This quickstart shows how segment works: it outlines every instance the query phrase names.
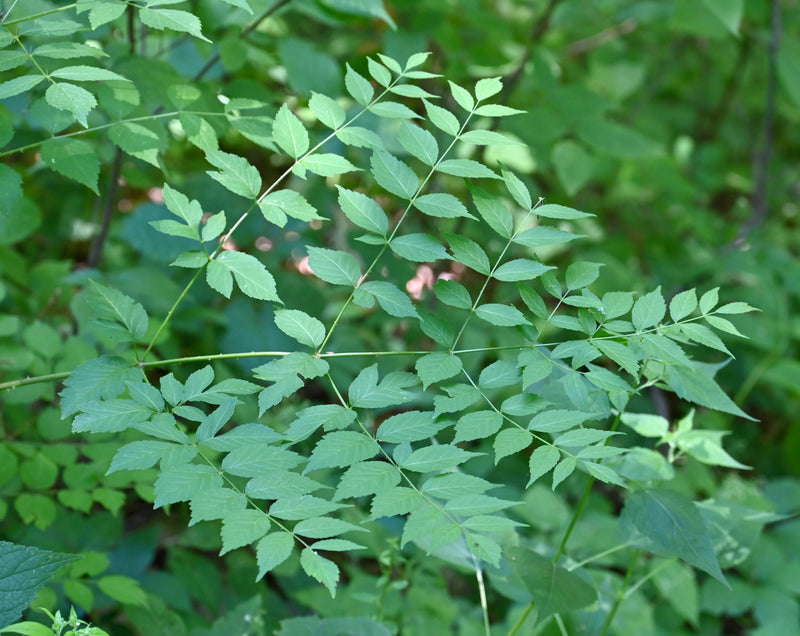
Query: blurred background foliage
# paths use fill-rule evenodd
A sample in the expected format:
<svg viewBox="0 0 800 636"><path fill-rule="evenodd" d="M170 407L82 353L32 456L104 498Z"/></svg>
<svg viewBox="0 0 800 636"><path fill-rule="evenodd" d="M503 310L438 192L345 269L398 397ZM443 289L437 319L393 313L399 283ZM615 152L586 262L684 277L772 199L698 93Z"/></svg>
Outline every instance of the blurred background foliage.
<svg viewBox="0 0 800 636"><path fill-rule="evenodd" d="M312 92L344 96L343 71L346 61L366 75L365 56L381 52L400 60L417 51L432 51L428 69L466 87L483 77L502 76L505 86L501 101L526 113L502 122L522 144L489 148L482 159L501 163L522 174L535 195L598 215L577 225L584 238L554 249L548 260L561 266L578 259L605 264L594 292L662 287L667 297L689 287L720 287L723 300L745 300L764 313L736 318L736 326L750 338L725 341L736 357L717 374L724 388L757 424L701 410L696 426L729 432L727 451L754 469L723 477L698 464L686 468L684 489L696 495L727 498L754 509L787 514L800 505L800 311L798 198L800 187L800 3L796 0L385 0L251 0L247 3L192 0L178 7L196 13L209 42L128 22L128 12L71 39L98 45L111 69L133 80L135 88L111 81L99 86L89 132L67 147L41 141L81 129L34 94L18 94L0 105L0 380L68 371L114 345L93 333L83 284L93 274L137 299L155 316L164 316L190 275L167 266L187 245L154 232L147 223L164 215L159 189L166 180L212 209L237 217L242 202L205 175L207 165L191 138L211 124L227 150L249 158L269 184L287 165L270 151L270 120L286 97L299 115ZM254 558L241 550L215 560L219 535L202 524L186 529L186 511L153 512L150 471L104 474L120 440L74 436L59 415L56 384L35 384L0 393L0 515L3 539L88 555L39 596L37 604L52 608L67 598L117 634L321 633L319 624L284 621L311 608L322 617L367 614L381 576L409 585L385 586L385 615L401 621L403 634L472 633L481 613L471 583L392 546L392 531L372 537L371 565L349 568L347 585L335 602L301 576L293 561L279 567L280 595L254 587ZM621 606L614 633L798 634L800 563L797 522L789 519L770 530L731 575L732 592L711 581L678 593L670 586L687 572L660 573ZM227 303L209 291L195 288L158 344L161 357L290 347L270 319L271 309L241 296ZM277 278L282 270L303 268L303 244L359 246L337 216L332 189L309 187L303 194L333 222L267 227L254 218L245 222L232 240L259 256ZM527 492L524 519L546 537L557 537L580 486L556 496L539 485ZM331 348L411 346L423 333L398 333L377 318L338 330ZM591 511L592 521L571 547L588 555L601 550L616 503L611 500ZM281 292L285 301L314 298L318 306L305 311L326 316L329 292L308 278ZM66 5L45 0L2 1L8 24ZM681 418L687 407L655 389L631 409ZM47 168L47 156L67 151L82 160L69 182ZM395 147L393 122L376 118L362 123ZM232 376L264 360L215 363L218 377ZM494 344L491 329L471 324L464 343ZM84 22L101 3L81 0L70 18ZM430 274L398 261L423 288ZM454 179L431 187L464 194L464 184ZM475 231L445 218L436 231ZM8 196L20 174L26 179L24 198ZM144 116L133 131L112 124Z"/></svg>

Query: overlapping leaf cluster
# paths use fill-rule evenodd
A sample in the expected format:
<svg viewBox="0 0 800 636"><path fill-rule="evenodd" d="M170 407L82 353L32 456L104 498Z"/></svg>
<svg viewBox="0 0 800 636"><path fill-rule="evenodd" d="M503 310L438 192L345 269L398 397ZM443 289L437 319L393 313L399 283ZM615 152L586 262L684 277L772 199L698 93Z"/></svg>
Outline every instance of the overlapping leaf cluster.
<svg viewBox="0 0 800 636"><path fill-rule="evenodd" d="M515 142L481 126L487 119L516 113L490 101L503 87L498 79L479 80L473 92L451 83L449 93L459 112L451 113L415 82L435 77L418 69L426 55L415 55L403 66L387 56L369 60L370 81L349 67L344 82L356 105L348 110L338 101L314 93L307 107L327 133L282 105L272 123L271 142L292 160L282 176L266 189L257 170L242 157L217 150L212 136L204 141L210 177L250 202L250 209L231 225L222 211L204 218L200 204L166 184L163 201L174 217L152 223L159 232L196 240L199 249L183 252L172 265L197 270L211 288L229 298L235 286L249 297L282 305L280 283L252 254L226 249L226 242L251 209L260 211L266 222L284 225L288 216L304 221L323 218L299 191L279 188L284 176L335 178L340 212L364 233L358 240L376 248L371 262L344 250L309 244L307 263L316 278L337 290L338 309L328 324L296 307L276 309L275 326L299 344L297 351L259 352L275 359L254 369L253 380L231 379L215 383L210 365L179 382L171 372L154 382L143 370L159 362L126 363L122 357L104 356L76 369L63 392L64 416L76 413L73 429L98 433L137 429L147 437L121 446L109 470L157 468L155 507L189 501L192 522L221 519L222 553L247 545L255 546L260 578L299 550L302 568L334 593L340 576L334 553L357 551L359 526L341 517L355 506L363 520L404 516L401 545L414 542L430 553L458 545L495 568L500 566L520 524L504 512L519 502L489 493L504 486L472 474L469 463L491 449L495 463L520 452L528 455L529 486L551 471L553 489L576 471L633 493L625 517L637 542L655 553L678 556L722 579L702 517L686 497L649 488L670 478L671 463L652 450L615 442L619 420L648 437L646 416L623 415L630 397L649 385L659 385L696 404L744 416L715 383L712 369L691 359L686 347L697 344L728 352L712 328L737 333L723 315L751 310L743 302L719 306L716 289L698 298L692 289L666 302L659 289L639 297L624 291L596 295L589 289L600 273L599 263L575 262L561 275L541 259L541 249L577 238L569 223L589 216L571 208L534 201L522 180L504 168L496 171L465 154L476 145ZM377 312L401 326L415 322L427 338L428 351L330 351L333 334L344 324ZM460 263L481 278L476 293L448 275L439 278L423 306L404 291L405 281L388 279L381 273L393 258L428 264ZM95 284L99 329L140 342L149 322L142 306L117 292ZM239 421L235 415L240 396L257 395L260 416L279 406L315 382L336 399L302 408L281 425ZM458 233L406 231L419 214L436 219L463 218L497 235L499 249L489 249ZM733 465L715 435L670 438L665 421L658 420L659 436L708 464ZM509 332L513 346L462 349L462 335L472 319ZM341 359L354 354L376 358L344 387L331 371ZM397 122L393 145L356 121L367 113ZM329 149L333 140L366 151L369 163L362 168ZM453 180L468 182L470 201L427 187ZM675 528L695 528L685 542L651 519L659 509ZM382 372L381 355L406 355L405 369ZM553 609L552 614L592 603L594 592ZM505 288L505 303L484 300L489 285ZM562 567L560 571L558 588L575 583ZM561 334L558 342L544 341L542 333ZM364 170L358 181L340 177Z"/></svg>

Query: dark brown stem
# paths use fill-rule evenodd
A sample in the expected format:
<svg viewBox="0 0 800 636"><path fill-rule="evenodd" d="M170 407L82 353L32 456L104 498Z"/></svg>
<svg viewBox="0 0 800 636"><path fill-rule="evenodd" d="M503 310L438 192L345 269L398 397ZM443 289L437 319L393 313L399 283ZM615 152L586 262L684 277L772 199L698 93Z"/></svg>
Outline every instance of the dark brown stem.
<svg viewBox="0 0 800 636"><path fill-rule="evenodd" d="M775 106L778 80L777 75L777 56L780 44L781 34L781 21L780 0L773 0L770 40L768 51L768 72L764 111L762 123L761 144L754 156L753 161L754 189L752 199L752 212L750 216L740 229L733 245L741 245L752 231L761 225L768 215L768 208L769 167L774 139Z"/></svg>
<svg viewBox="0 0 800 636"><path fill-rule="evenodd" d="M723 89L721 97L714 108L703 117L701 116L695 137L699 141L709 141L715 138L717 133L728 114L735 101L735 97L741 85L744 74L743 70L749 60L752 49L752 38L744 37L739 47L737 57Z"/></svg>
<svg viewBox="0 0 800 636"><path fill-rule="evenodd" d="M97 267L101 259L105 241L106 241L115 209L123 156L123 151L117 147L109 181L109 185L103 209L101 227L100 231L92 243L88 258L88 265L91 267Z"/></svg>
<svg viewBox="0 0 800 636"><path fill-rule="evenodd" d="M499 100L501 103L506 104L510 96L523 76L525 68L531 58L534 45L538 43L543 37L549 28L552 15L560 0L550 0L543 13L534 21L529 38L529 44L526 48L516 68L510 74L503 78L503 91Z"/></svg>

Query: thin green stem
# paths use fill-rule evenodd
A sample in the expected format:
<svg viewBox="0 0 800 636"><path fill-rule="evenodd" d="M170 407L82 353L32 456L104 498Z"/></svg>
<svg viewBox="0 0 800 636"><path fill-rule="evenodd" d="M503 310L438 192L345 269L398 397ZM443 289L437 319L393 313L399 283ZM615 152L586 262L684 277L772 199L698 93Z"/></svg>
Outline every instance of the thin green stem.
<svg viewBox="0 0 800 636"><path fill-rule="evenodd" d="M36 19L60 12L75 8L78 3L73 3L68 5L36 14L31 15L11 21L2 22L3 26L10 26L24 22Z"/></svg>
<svg viewBox="0 0 800 636"><path fill-rule="evenodd" d="M517 633L524 623L530 614L533 609L534 603L532 600L526 607L522 614L515 624L512 627L507 634L507 636L513 636Z"/></svg>
<svg viewBox="0 0 800 636"><path fill-rule="evenodd" d="M605 636L608 632L615 616L622 602L626 597L624 591L635 567L641 552L637 549L634 553L626 573L620 592L616 596L610 611L598 636Z"/></svg>
<svg viewBox="0 0 800 636"><path fill-rule="evenodd" d="M199 111L171 111L168 112L124 119L92 127L58 135L52 137L0 152L0 158L35 148L53 139L60 139L83 135L107 129L121 123L129 123L169 117L174 117L182 113L195 114L199 116L212 117L226 116L224 113Z"/></svg>
<svg viewBox="0 0 800 636"><path fill-rule="evenodd" d="M569 526L564 536L554 557L553 562L557 563L564 552L568 541L587 502L595 480L594 476L590 476L583 494L574 512ZM622 413L618 413L610 429L612 432L616 430L621 420ZM610 437L606 439L605 444L608 444ZM601 458L597 463L603 463Z"/></svg>
<svg viewBox="0 0 800 636"><path fill-rule="evenodd" d="M475 570L476 579L478 586L481 608L482 612L485 636L491 636L491 629L489 617L488 606L483 571L480 563L474 554L470 554Z"/></svg>
<svg viewBox="0 0 800 636"><path fill-rule="evenodd" d="M416 191L378 253L363 274L356 288L366 279L385 253L410 211L413 204L435 172L439 164L453 147L463 133L474 112L474 109L464 122L454 138L448 146L440 155L426 176L419 185ZM322 351L341 320L348 306L353 302L355 292L354 288L337 315L328 331L322 344L318 347L318 351ZM393 86L402 78L401 74L382 94L371 103L378 101Z"/></svg>
<svg viewBox="0 0 800 636"><path fill-rule="evenodd" d="M72 371L62 372L8 381L0 383L0 390L8 390L23 386L47 382L54 382L66 379L71 375Z"/></svg>
<svg viewBox="0 0 800 636"><path fill-rule="evenodd" d="M164 320L161 323L146 349L142 357L143 360L147 358L154 345L169 322L172 316L186 295L205 269L207 265L205 265L199 269L198 269L190 281L189 281L173 304Z"/></svg>

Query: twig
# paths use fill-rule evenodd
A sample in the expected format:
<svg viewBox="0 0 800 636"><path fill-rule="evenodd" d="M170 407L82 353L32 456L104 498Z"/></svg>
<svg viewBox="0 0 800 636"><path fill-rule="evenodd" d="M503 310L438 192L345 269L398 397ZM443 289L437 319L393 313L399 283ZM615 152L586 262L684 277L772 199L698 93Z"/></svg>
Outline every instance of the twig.
<svg viewBox="0 0 800 636"><path fill-rule="evenodd" d="M244 39L263 22L284 6L293 0L279 0L270 7L258 18L242 31L240 38ZM198 72L194 77L194 81L198 81L220 60L220 53L215 53Z"/></svg>
<svg viewBox="0 0 800 636"><path fill-rule="evenodd" d="M618 24L603 30L596 34L577 41L568 46L566 50L566 55L570 57L576 57L619 38L635 30L639 25L634 19L627 19Z"/></svg>
<svg viewBox="0 0 800 636"><path fill-rule="evenodd" d="M773 0L770 40L768 50L768 72L764 112L762 123L761 145L754 155L753 160L754 189L752 199L752 214L741 227L737 236L733 242L733 246L739 246L743 244L751 232L762 224L768 213L768 202L769 168L774 138L775 107L777 88L777 57L781 36L781 21L780 0Z"/></svg>
<svg viewBox="0 0 800 636"><path fill-rule="evenodd" d="M503 90L500 101L505 104L513 91L523 76L524 70L531 58L534 44L538 43L549 29L551 17L560 0L550 0L544 11L533 24L529 39L529 43L524 52L515 70L503 78Z"/></svg>

